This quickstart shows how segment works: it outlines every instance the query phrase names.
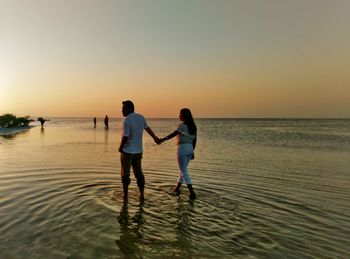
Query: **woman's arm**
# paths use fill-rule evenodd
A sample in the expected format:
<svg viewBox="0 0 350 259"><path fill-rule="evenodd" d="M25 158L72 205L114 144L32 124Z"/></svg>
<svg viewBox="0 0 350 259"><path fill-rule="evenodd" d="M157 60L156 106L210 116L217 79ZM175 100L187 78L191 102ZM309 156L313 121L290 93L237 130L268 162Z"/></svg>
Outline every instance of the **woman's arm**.
<svg viewBox="0 0 350 259"><path fill-rule="evenodd" d="M193 148L194 151L196 146L197 140L197 138L195 137L192 142Z"/></svg>
<svg viewBox="0 0 350 259"><path fill-rule="evenodd" d="M197 138L195 137L192 142L193 148L193 152L195 150L196 144L197 142ZM194 153L193 153L191 159L192 160L195 158Z"/></svg>
<svg viewBox="0 0 350 259"><path fill-rule="evenodd" d="M165 137L160 139L161 142L163 142L167 140L170 140L171 139L179 134L180 134L176 129L174 132Z"/></svg>

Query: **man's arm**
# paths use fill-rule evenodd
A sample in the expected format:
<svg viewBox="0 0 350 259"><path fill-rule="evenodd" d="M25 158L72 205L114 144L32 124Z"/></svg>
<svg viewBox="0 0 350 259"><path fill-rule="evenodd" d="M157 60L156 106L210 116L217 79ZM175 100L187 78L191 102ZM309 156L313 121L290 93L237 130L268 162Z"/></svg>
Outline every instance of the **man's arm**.
<svg viewBox="0 0 350 259"><path fill-rule="evenodd" d="M159 138L158 138L150 127L146 127L145 129L148 133L154 140L158 145L159 143Z"/></svg>
<svg viewBox="0 0 350 259"><path fill-rule="evenodd" d="M119 152L121 152L122 154L123 150L123 146L127 143L128 137L127 136L123 136L121 141L119 149L118 148Z"/></svg>

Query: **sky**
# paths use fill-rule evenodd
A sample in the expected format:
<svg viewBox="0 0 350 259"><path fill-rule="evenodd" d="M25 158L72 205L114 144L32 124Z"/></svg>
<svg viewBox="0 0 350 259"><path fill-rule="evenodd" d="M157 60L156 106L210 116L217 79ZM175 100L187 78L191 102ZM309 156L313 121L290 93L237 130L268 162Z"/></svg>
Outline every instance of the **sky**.
<svg viewBox="0 0 350 259"><path fill-rule="evenodd" d="M11 113L21 116L25 115L51 117L59 116L72 117L102 117L107 114L111 117L121 117L121 101L132 100L135 104L136 111L148 117L161 118L175 118L183 107L190 108L195 117L208 118L284 118L297 117L350 118L350 0L155 0L55 0L0 0L0 114Z"/></svg>

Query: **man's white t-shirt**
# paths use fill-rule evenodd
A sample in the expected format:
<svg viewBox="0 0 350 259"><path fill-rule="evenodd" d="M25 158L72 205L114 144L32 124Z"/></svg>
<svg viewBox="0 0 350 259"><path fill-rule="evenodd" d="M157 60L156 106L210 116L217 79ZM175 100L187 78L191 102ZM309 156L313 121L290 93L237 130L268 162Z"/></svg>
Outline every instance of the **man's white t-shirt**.
<svg viewBox="0 0 350 259"><path fill-rule="evenodd" d="M145 119L142 115L135 113L129 113L131 114L127 115L124 121L123 126L122 136L127 136L128 138L127 142L126 143L123 147L123 152L134 154L141 153L143 152L142 145L143 130L148 127L147 123Z"/></svg>

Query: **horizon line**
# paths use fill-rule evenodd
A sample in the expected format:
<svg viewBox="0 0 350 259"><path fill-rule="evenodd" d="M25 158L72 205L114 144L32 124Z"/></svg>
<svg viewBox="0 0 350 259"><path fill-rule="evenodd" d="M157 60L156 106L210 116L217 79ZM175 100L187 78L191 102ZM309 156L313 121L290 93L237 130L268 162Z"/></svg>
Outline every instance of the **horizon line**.
<svg viewBox="0 0 350 259"><path fill-rule="evenodd" d="M350 119L350 117L196 117L193 119L253 119L257 120L286 119L330 119L328 120L335 119L333 120L342 119ZM81 119L93 119L94 117L95 116L44 116L45 119L46 118L62 118ZM178 117L147 117L145 116L146 119L178 119ZM124 117L109 117L109 119L124 119ZM29 117L34 118L43 117L43 116L31 116ZM104 117L96 117L98 119L104 119Z"/></svg>

